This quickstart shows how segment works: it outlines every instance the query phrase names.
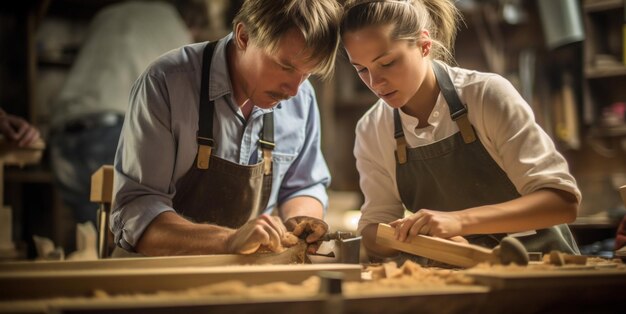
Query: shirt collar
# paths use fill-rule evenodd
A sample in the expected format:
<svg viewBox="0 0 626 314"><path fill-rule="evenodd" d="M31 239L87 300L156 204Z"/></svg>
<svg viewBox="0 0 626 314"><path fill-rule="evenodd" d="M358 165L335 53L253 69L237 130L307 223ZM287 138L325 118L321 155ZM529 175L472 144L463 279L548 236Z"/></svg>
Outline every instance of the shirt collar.
<svg viewBox="0 0 626 314"><path fill-rule="evenodd" d="M213 101L228 94L232 94L232 88L227 63L226 48L228 43L232 38L232 33L219 40L216 46L211 61L211 70L209 84L209 99Z"/></svg>

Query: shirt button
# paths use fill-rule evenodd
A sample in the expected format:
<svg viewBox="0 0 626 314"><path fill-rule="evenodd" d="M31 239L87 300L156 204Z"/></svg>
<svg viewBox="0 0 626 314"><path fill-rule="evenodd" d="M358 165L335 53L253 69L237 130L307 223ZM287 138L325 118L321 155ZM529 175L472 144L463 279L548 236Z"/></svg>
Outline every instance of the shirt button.
<svg viewBox="0 0 626 314"><path fill-rule="evenodd" d="M433 117L437 118L439 116L439 112L438 111L434 111L433 113Z"/></svg>

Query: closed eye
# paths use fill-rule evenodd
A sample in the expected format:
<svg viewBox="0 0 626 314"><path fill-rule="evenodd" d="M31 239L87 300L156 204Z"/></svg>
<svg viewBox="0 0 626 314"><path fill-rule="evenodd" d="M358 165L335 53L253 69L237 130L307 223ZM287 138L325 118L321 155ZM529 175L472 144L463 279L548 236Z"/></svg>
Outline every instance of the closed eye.
<svg viewBox="0 0 626 314"><path fill-rule="evenodd" d="M294 67L292 66L287 65L280 62L275 61L274 63L280 67L281 69L282 70L286 72L290 72L294 71Z"/></svg>
<svg viewBox="0 0 626 314"><path fill-rule="evenodd" d="M394 64L395 62L395 60L392 61L385 64L381 64L382 67L388 67Z"/></svg>

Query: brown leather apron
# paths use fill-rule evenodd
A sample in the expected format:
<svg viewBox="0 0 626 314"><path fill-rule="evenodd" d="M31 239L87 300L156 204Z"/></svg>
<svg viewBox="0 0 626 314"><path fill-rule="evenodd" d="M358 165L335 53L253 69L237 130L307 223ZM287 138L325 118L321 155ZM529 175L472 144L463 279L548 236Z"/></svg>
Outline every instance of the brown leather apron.
<svg viewBox="0 0 626 314"><path fill-rule="evenodd" d="M475 134L473 127L465 120L468 127L464 127L460 121L467 118L467 108L462 104L446 71L439 63L433 61L433 68L441 91L449 107L452 119L458 124L461 131L445 139L428 145L412 148L406 147L398 108L394 110L395 137L398 143L396 154L396 168L397 184L402 202L409 211L415 212L423 208L441 211L455 211L483 205L500 203L520 197L515 187L506 174L491 157ZM552 250L558 250L568 253L578 253L578 249L567 225L558 225L550 228L538 230L536 234L517 238L526 246L528 251L538 251L546 253ZM504 234L492 234L490 235L467 235L468 242L491 248L498 244Z"/></svg>
<svg viewBox="0 0 626 314"><path fill-rule="evenodd" d="M199 110L199 129L197 134L198 152L194 163L187 173L176 183L177 192L173 200L173 208L182 216L192 221L237 228L256 216L265 209L268 203L272 185L272 174L271 153L274 146L273 140L274 136L273 113L264 114L263 128L260 141L260 145L263 150L263 160L255 165L241 165L215 156L211 151L216 144L213 139L214 102L210 100L208 93L210 68L215 42L207 44L203 53L202 75Z"/></svg>

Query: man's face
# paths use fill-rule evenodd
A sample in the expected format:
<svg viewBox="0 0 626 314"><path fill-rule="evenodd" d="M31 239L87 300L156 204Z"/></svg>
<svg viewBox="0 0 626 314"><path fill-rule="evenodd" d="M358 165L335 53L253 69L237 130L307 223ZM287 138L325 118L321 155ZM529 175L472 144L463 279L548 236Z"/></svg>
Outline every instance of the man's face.
<svg viewBox="0 0 626 314"><path fill-rule="evenodd" d="M254 41L249 41L242 58L242 72L245 94L257 107L268 109L277 105L279 101L295 96L301 83L309 77L314 65L311 61L307 62L306 58L311 54L305 48L304 36L295 29L290 29L281 39L275 52L271 54L264 49L256 45Z"/></svg>

